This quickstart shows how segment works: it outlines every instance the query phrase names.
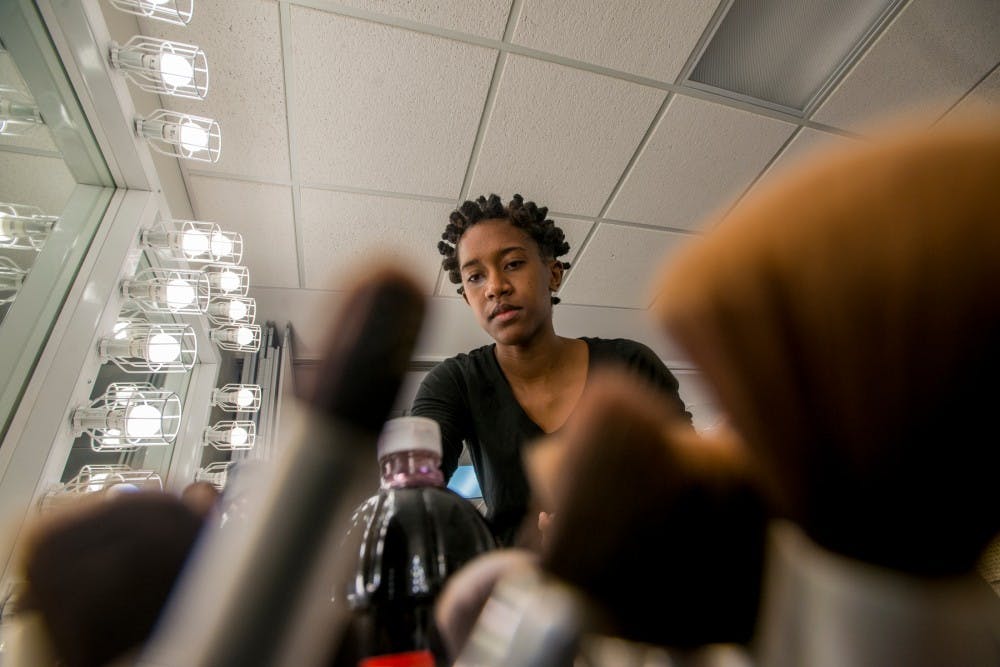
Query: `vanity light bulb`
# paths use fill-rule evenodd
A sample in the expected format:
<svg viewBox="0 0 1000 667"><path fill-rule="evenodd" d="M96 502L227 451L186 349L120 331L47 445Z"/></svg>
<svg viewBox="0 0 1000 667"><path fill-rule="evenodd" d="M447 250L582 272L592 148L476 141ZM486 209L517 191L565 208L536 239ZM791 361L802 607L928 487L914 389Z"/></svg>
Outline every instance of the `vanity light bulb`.
<svg viewBox="0 0 1000 667"><path fill-rule="evenodd" d="M170 52L164 52L160 54L159 66L161 79L166 86L170 88L179 88L190 84L194 76L194 70L187 58Z"/></svg>
<svg viewBox="0 0 1000 667"><path fill-rule="evenodd" d="M232 428L229 434L229 442L233 445L243 445L247 443L248 439L248 433L246 429L237 426L237 427Z"/></svg>
<svg viewBox="0 0 1000 667"><path fill-rule="evenodd" d="M168 307L172 309L181 309L191 304L195 300L196 296L195 289L187 282L181 279L170 280L166 288L166 299Z"/></svg>
<svg viewBox="0 0 1000 667"><path fill-rule="evenodd" d="M237 390L235 403L242 408L250 406L254 403L254 394L251 390L244 388Z"/></svg>
<svg viewBox="0 0 1000 667"><path fill-rule="evenodd" d="M183 233L181 237L181 249L184 254L190 258L194 258L207 252L209 247L209 240L207 234L199 231L188 230Z"/></svg>
<svg viewBox="0 0 1000 667"><path fill-rule="evenodd" d="M209 134L202 128L190 122L184 122L180 124L179 133L179 140L181 145L187 150L193 152L207 150L209 142Z"/></svg>
<svg viewBox="0 0 1000 667"><path fill-rule="evenodd" d="M247 346L251 344L254 338L253 331L246 327L239 327L236 333L236 341L239 346Z"/></svg>
<svg viewBox="0 0 1000 667"><path fill-rule="evenodd" d="M211 246L212 254L216 257L224 257L232 254L233 250L233 242L222 233L216 232L212 234Z"/></svg>
<svg viewBox="0 0 1000 667"><path fill-rule="evenodd" d="M219 286L222 291L227 293L239 290L241 285L239 276L232 272L227 270L219 274Z"/></svg>
<svg viewBox="0 0 1000 667"><path fill-rule="evenodd" d="M130 407L127 411L125 418L125 430L128 437L135 438L153 437L161 434L161 421L162 415L160 411L151 405L141 404Z"/></svg>
<svg viewBox="0 0 1000 667"><path fill-rule="evenodd" d="M160 333L152 336L148 343L146 352L148 361L155 363L169 363L174 361L180 357L181 353L181 344L177 339L168 334Z"/></svg>
<svg viewBox="0 0 1000 667"><path fill-rule="evenodd" d="M236 321L244 319L246 317L248 310L246 304L243 302L235 299L230 302L228 309L228 316L231 320Z"/></svg>

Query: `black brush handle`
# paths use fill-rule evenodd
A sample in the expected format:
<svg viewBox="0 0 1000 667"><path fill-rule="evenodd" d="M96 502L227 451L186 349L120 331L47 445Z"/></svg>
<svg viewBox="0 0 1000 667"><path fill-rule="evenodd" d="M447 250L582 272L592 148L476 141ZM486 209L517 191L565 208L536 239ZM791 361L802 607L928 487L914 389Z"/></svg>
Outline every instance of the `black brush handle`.
<svg viewBox="0 0 1000 667"><path fill-rule="evenodd" d="M349 293L323 360L319 380L306 398L311 414L299 438L283 449L277 468L243 534L229 539L221 531L208 537L184 576L160 631L145 654L142 664L222 667L277 664L297 621L318 595L329 599L330 591L313 590L317 570L346 569L347 554L332 563L321 555L333 536L344 532L359 480L376 469L376 440L394 402L423 321L425 301L418 287L402 273L381 271ZM336 628L330 628L323 640L336 635Z"/></svg>

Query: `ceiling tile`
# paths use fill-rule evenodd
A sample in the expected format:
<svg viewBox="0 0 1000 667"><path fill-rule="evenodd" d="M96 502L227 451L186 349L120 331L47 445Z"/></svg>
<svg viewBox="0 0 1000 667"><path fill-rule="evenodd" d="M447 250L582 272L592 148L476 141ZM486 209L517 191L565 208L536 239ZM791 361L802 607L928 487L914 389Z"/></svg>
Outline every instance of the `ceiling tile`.
<svg viewBox="0 0 1000 667"><path fill-rule="evenodd" d="M698 229L705 224L704 218L728 203L753 181L795 129L792 124L690 97L675 96L625 180L606 214L608 218L682 229Z"/></svg>
<svg viewBox="0 0 1000 667"><path fill-rule="evenodd" d="M292 21L294 65L293 108L298 179L303 183L334 185L457 198L472 149L496 57L496 51L428 35L293 6Z"/></svg>
<svg viewBox="0 0 1000 667"><path fill-rule="evenodd" d="M913 119L933 121L966 93L996 64L1000 50L1000 14L996 0L956 0L946 3L935 0L912 0L813 115L813 119L837 127L859 131L892 115L907 111Z"/></svg>
<svg viewBox="0 0 1000 667"><path fill-rule="evenodd" d="M298 287L297 259L292 208L291 191L290 187L237 181L191 175L188 180L194 212L198 219L219 223L225 230L242 233L244 243L244 263L250 270L251 285L262 287Z"/></svg>
<svg viewBox="0 0 1000 667"><path fill-rule="evenodd" d="M287 181L289 177L286 112L278 3L268 0L214 0L198 3L191 23L185 27L142 19L143 34L198 45L206 54L209 72L209 87L206 99L201 101L167 97L161 98L166 108L187 113L214 118L221 125L222 149L220 160L216 164L197 163L199 169L240 175L263 180Z"/></svg>
<svg viewBox="0 0 1000 667"><path fill-rule="evenodd" d="M494 192L505 198L518 193L563 213L597 216L646 131L665 95L663 91L584 71L518 56L512 56L507 59L471 182L470 196Z"/></svg>
<svg viewBox="0 0 1000 667"><path fill-rule="evenodd" d="M511 5L511 0L440 0L433 2L406 0L340 0L339 4L448 29L499 40L503 35Z"/></svg>
<svg viewBox="0 0 1000 667"><path fill-rule="evenodd" d="M997 114L1000 110L1000 67L996 67L992 72L949 112L949 116L955 116L973 113L990 113Z"/></svg>
<svg viewBox="0 0 1000 667"><path fill-rule="evenodd" d="M566 276L566 282L559 295L566 303L646 309L652 293L650 282L666 258L695 236L607 223L600 223L586 247Z"/></svg>
<svg viewBox="0 0 1000 667"><path fill-rule="evenodd" d="M583 242L595 223L590 221L550 216L556 226L563 230L566 242L570 245L570 251L564 256L560 258L563 262L575 263Z"/></svg>
<svg viewBox="0 0 1000 667"><path fill-rule="evenodd" d="M303 188L300 193L300 216L304 249L305 287L313 289L344 289L338 281L353 279L353 269L370 265L380 255L406 269L423 285L427 294L432 293L442 258L436 248L454 205L450 204Z"/></svg>
<svg viewBox="0 0 1000 667"><path fill-rule="evenodd" d="M511 41L534 49L666 82L674 82L719 4L719 0L686 0L667 2L660 0L631 0L627 2L608 2L600 0L575 0L560 2L541 0L525 0Z"/></svg>
<svg viewBox="0 0 1000 667"><path fill-rule="evenodd" d="M754 188L793 169L803 161L809 159L818 153L828 149L834 149L860 143L859 141L842 136L809 128L803 128L787 145L767 169L764 175L754 184Z"/></svg>

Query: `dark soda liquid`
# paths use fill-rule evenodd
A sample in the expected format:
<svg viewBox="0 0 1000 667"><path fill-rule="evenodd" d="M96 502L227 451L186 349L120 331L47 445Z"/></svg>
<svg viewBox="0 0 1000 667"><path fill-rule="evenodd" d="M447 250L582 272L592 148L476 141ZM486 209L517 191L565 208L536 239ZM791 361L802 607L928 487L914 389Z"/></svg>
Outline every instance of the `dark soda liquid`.
<svg viewBox="0 0 1000 667"><path fill-rule="evenodd" d="M496 543L485 521L470 502L446 488L435 486L418 486L383 490L364 504L355 515L357 529L363 529L356 576L348 586L348 600L353 615L351 632L358 656L371 656L429 649L442 662L443 654L433 621L433 606L448 577L474 557L494 548Z"/></svg>

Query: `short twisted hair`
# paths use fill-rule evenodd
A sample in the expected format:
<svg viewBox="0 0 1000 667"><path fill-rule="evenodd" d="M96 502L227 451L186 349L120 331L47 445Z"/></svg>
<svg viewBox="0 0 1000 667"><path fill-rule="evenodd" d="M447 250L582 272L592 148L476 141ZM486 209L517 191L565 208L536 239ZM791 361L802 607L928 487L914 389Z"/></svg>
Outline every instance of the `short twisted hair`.
<svg viewBox="0 0 1000 667"><path fill-rule="evenodd" d="M485 220L504 219L528 234L537 244L542 257L556 259L570 251L563 230L546 218L548 207L538 207L533 201L525 202L520 194L515 194L510 202L505 206L498 195L492 193L488 198L481 196L474 201L467 200L457 209L451 212L447 226L438 244L438 250L443 255L442 266L453 284L459 284L457 292L464 295L457 253L457 246L463 234L474 225ZM571 265L567 262L559 262L564 270L568 270ZM553 295L551 303L556 304L561 300Z"/></svg>

